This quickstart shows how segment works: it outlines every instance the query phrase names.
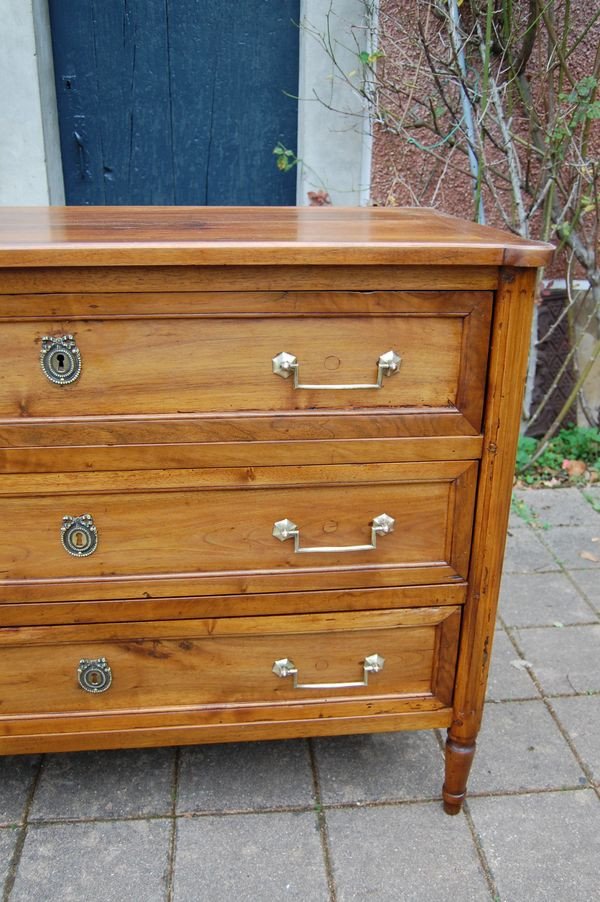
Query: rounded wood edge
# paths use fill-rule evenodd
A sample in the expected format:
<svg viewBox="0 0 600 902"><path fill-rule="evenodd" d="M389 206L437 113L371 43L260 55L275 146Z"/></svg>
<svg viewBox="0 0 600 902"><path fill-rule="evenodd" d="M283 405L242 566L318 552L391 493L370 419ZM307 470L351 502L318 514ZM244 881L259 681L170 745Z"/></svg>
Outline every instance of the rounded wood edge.
<svg viewBox="0 0 600 902"><path fill-rule="evenodd" d="M553 258L555 250L554 246L542 243L538 245L526 246L510 246L506 248L504 254L503 265L512 267L523 268L536 268L549 265Z"/></svg>
<svg viewBox="0 0 600 902"><path fill-rule="evenodd" d="M458 741L449 735L445 747L445 781L442 789L443 807L446 814L453 815L459 814L466 796L466 789L468 777L476 747L475 741Z"/></svg>
<svg viewBox="0 0 600 902"><path fill-rule="evenodd" d="M444 797L443 804L443 809L446 814L452 816L456 816L461 812L464 799L464 794L459 800L455 800L451 801Z"/></svg>

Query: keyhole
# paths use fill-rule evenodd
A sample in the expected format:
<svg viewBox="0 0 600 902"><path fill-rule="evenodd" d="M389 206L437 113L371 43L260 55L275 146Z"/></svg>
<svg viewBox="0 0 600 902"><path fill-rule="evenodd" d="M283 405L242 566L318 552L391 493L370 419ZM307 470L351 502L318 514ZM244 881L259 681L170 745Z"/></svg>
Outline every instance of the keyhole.
<svg viewBox="0 0 600 902"><path fill-rule="evenodd" d="M64 372L65 368L65 357L64 353L58 353L56 356L57 364L57 368L58 372Z"/></svg>
<svg viewBox="0 0 600 902"><path fill-rule="evenodd" d="M83 532L79 531L74 531L72 538L73 543L76 547L81 548L85 546L86 542L86 538Z"/></svg>
<svg viewBox="0 0 600 902"><path fill-rule="evenodd" d="M99 673L96 671L91 671L88 676L88 679L91 684L95 686L99 685L101 681Z"/></svg>

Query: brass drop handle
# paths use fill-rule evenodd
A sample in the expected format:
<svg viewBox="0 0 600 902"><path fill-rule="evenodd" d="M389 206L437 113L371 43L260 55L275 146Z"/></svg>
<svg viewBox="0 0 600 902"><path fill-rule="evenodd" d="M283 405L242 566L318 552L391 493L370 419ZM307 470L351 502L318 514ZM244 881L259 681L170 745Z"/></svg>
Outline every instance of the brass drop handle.
<svg viewBox="0 0 600 902"><path fill-rule="evenodd" d="M363 384L301 384L299 380L299 363L297 357L284 351L275 356L272 360L273 373L286 379L293 374L293 389L318 390L358 390L381 389L383 385L383 378L391 376L398 372L401 362L401 357L393 349L378 357L376 382Z"/></svg>
<svg viewBox="0 0 600 902"><path fill-rule="evenodd" d="M386 659L375 653L363 659L363 679L359 681L319 683L298 683L298 670L293 662L287 658L277 660L273 663L272 672L282 678L293 677L293 689L322 690L363 687L368 685L369 674L382 671Z"/></svg>
<svg viewBox="0 0 600 902"><path fill-rule="evenodd" d="M300 547L300 528L292 521L286 518L274 523L272 534L273 536L283 542L290 538L294 538L294 553L340 553L375 550L377 546L377 537L386 535L394 531L395 519L384 513L371 520L371 544L340 546L316 546Z"/></svg>
<svg viewBox="0 0 600 902"><path fill-rule="evenodd" d="M49 381L58 385L64 385L73 383L79 378L81 371L81 355L73 335L64 335L60 337L46 336L42 337L40 360L42 371Z"/></svg>
<svg viewBox="0 0 600 902"><path fill-rule="evenodd" d="M108 690L112 683L112 671L105 657L101 657L96 659L81 659L77 671L77 675L79 686L84 690L90 693L97 694Z"/></svg>

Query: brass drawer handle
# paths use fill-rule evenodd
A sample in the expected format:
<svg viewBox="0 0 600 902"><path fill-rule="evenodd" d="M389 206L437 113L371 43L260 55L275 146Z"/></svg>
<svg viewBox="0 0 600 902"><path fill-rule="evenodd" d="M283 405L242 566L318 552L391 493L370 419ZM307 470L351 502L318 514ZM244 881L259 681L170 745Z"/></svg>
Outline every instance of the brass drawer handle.
<svg viewBox="0 0 600 902"><path fill-rule="evenodd" d="M96 550L98 542L98 533L91 514L84 514L76 517L68 515L62 518L61 535L62 544L66 551L73 556L78 557L89 556Z"/></svg>
<svg viewBox="0 0 600 902"><path fill-rule="evenodd" d="M383 376L391 376L398 372L401 362L401 357L393 349L379 356L377 364L377 379L376 383L360 384L300 384L299 379L299 364L296 356L283 351L272 359L273 373L287 379L293 373L293 389L322 390L354 390L379 389L383 387Z"/></svg>
<svg viewBox="0 0 600 902"><path fill-rule="evenodd" d="M42 336L40 360L42 371L49 381L58 385L66 385L74 382L79 378L81 371L81 354L75 342L73 335L64 335L60 337Z"/></svg>
<svg viewBox="0 0 600 902"><path fill-rule="evenodd" d="M395 519L384 513L372 519L371 528L371 543L362 545L336 546L322 546L300 547L300 531L296 524L289 519L285 519L275 522L272 533L274 537L283 542L290 538L294 538L294 553L338 553L374 550L377 546L377 536L384 536L394 531Z"/></svg>
<svg viewBox="0 0 600 902"><path fill-rule="evenodd" d="M361 681L318 683L298 683L298 670L292 661L287 658L277 660L273 663L272 672L282 678L293 676L293 689L325 690L343 688L355 688L367 686L370 673L377 673L384 668L385 659L376 653L366 657L363 662L363 678Z"/></svg>
<svg viewBox="0 0 600 902"><path fill-rule="evenodd" d="M96 694L106 691L110 688L112 681L112 671L105 657L94 659L81 659L78 666L77 675L79 684L82 689L88 692Z"/></svg>

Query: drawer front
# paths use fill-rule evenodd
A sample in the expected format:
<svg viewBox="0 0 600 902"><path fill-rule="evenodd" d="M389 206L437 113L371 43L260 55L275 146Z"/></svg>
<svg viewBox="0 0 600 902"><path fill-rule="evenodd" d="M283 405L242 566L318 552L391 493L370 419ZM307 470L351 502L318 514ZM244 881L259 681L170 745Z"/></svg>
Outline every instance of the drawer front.
<svg viewBox="0 0 600 902"><path fill-rule="evenodd" d="M96 597L111 597L110 587L119 586L120 597L130 597L137 583L143 585L142 595L205 594L216 591L261 591L268 585L274 590L379 585L382 573L388 584L442 582L467 576L477 463L470 461L358 466L259 468L252 470L173 471L165 474L95 474L52 479L40 476L6 477L2 485L27 488L30 494L0 497L0 563L6 600L15 600L15 585L34 581L53 586L55 600L61 597L55 585L62 584L62 597ZM80 518L86 514L92 518L72 524L63 517Z"/></svg>
<svg viewBox="0 0 600 902"><path fill-rule="evenodd" d="M0 397L0 418L6 419L218 415L254 412L397 410L434 415L460 411L475 432L479 431L491 308L491 293L349 293L288 293L272 296L239 295L215 301L214 295L193 297L185 311L174 317L169 297L162 299L163 312L158 315L151 298L146 301L152 313L144 314L144 294L136 303L137 316L76 316L3 323L4 368ZM53 347L43 339L59 339L72 335L74 344Z"/></svg>
<svg viewBox="0 0 600 902"><path fill-rule="evenodd" d="M191 706L202 708L264 704L274 706L291 705L295 702L417 697L429 700L431 707L447 705L451 699L456 656L460 608L448 607L401 611L184 621L109 626L61 627L0 631L0 731L10 716L73 713L102 713L130 711L173 710Z"/></svg>

